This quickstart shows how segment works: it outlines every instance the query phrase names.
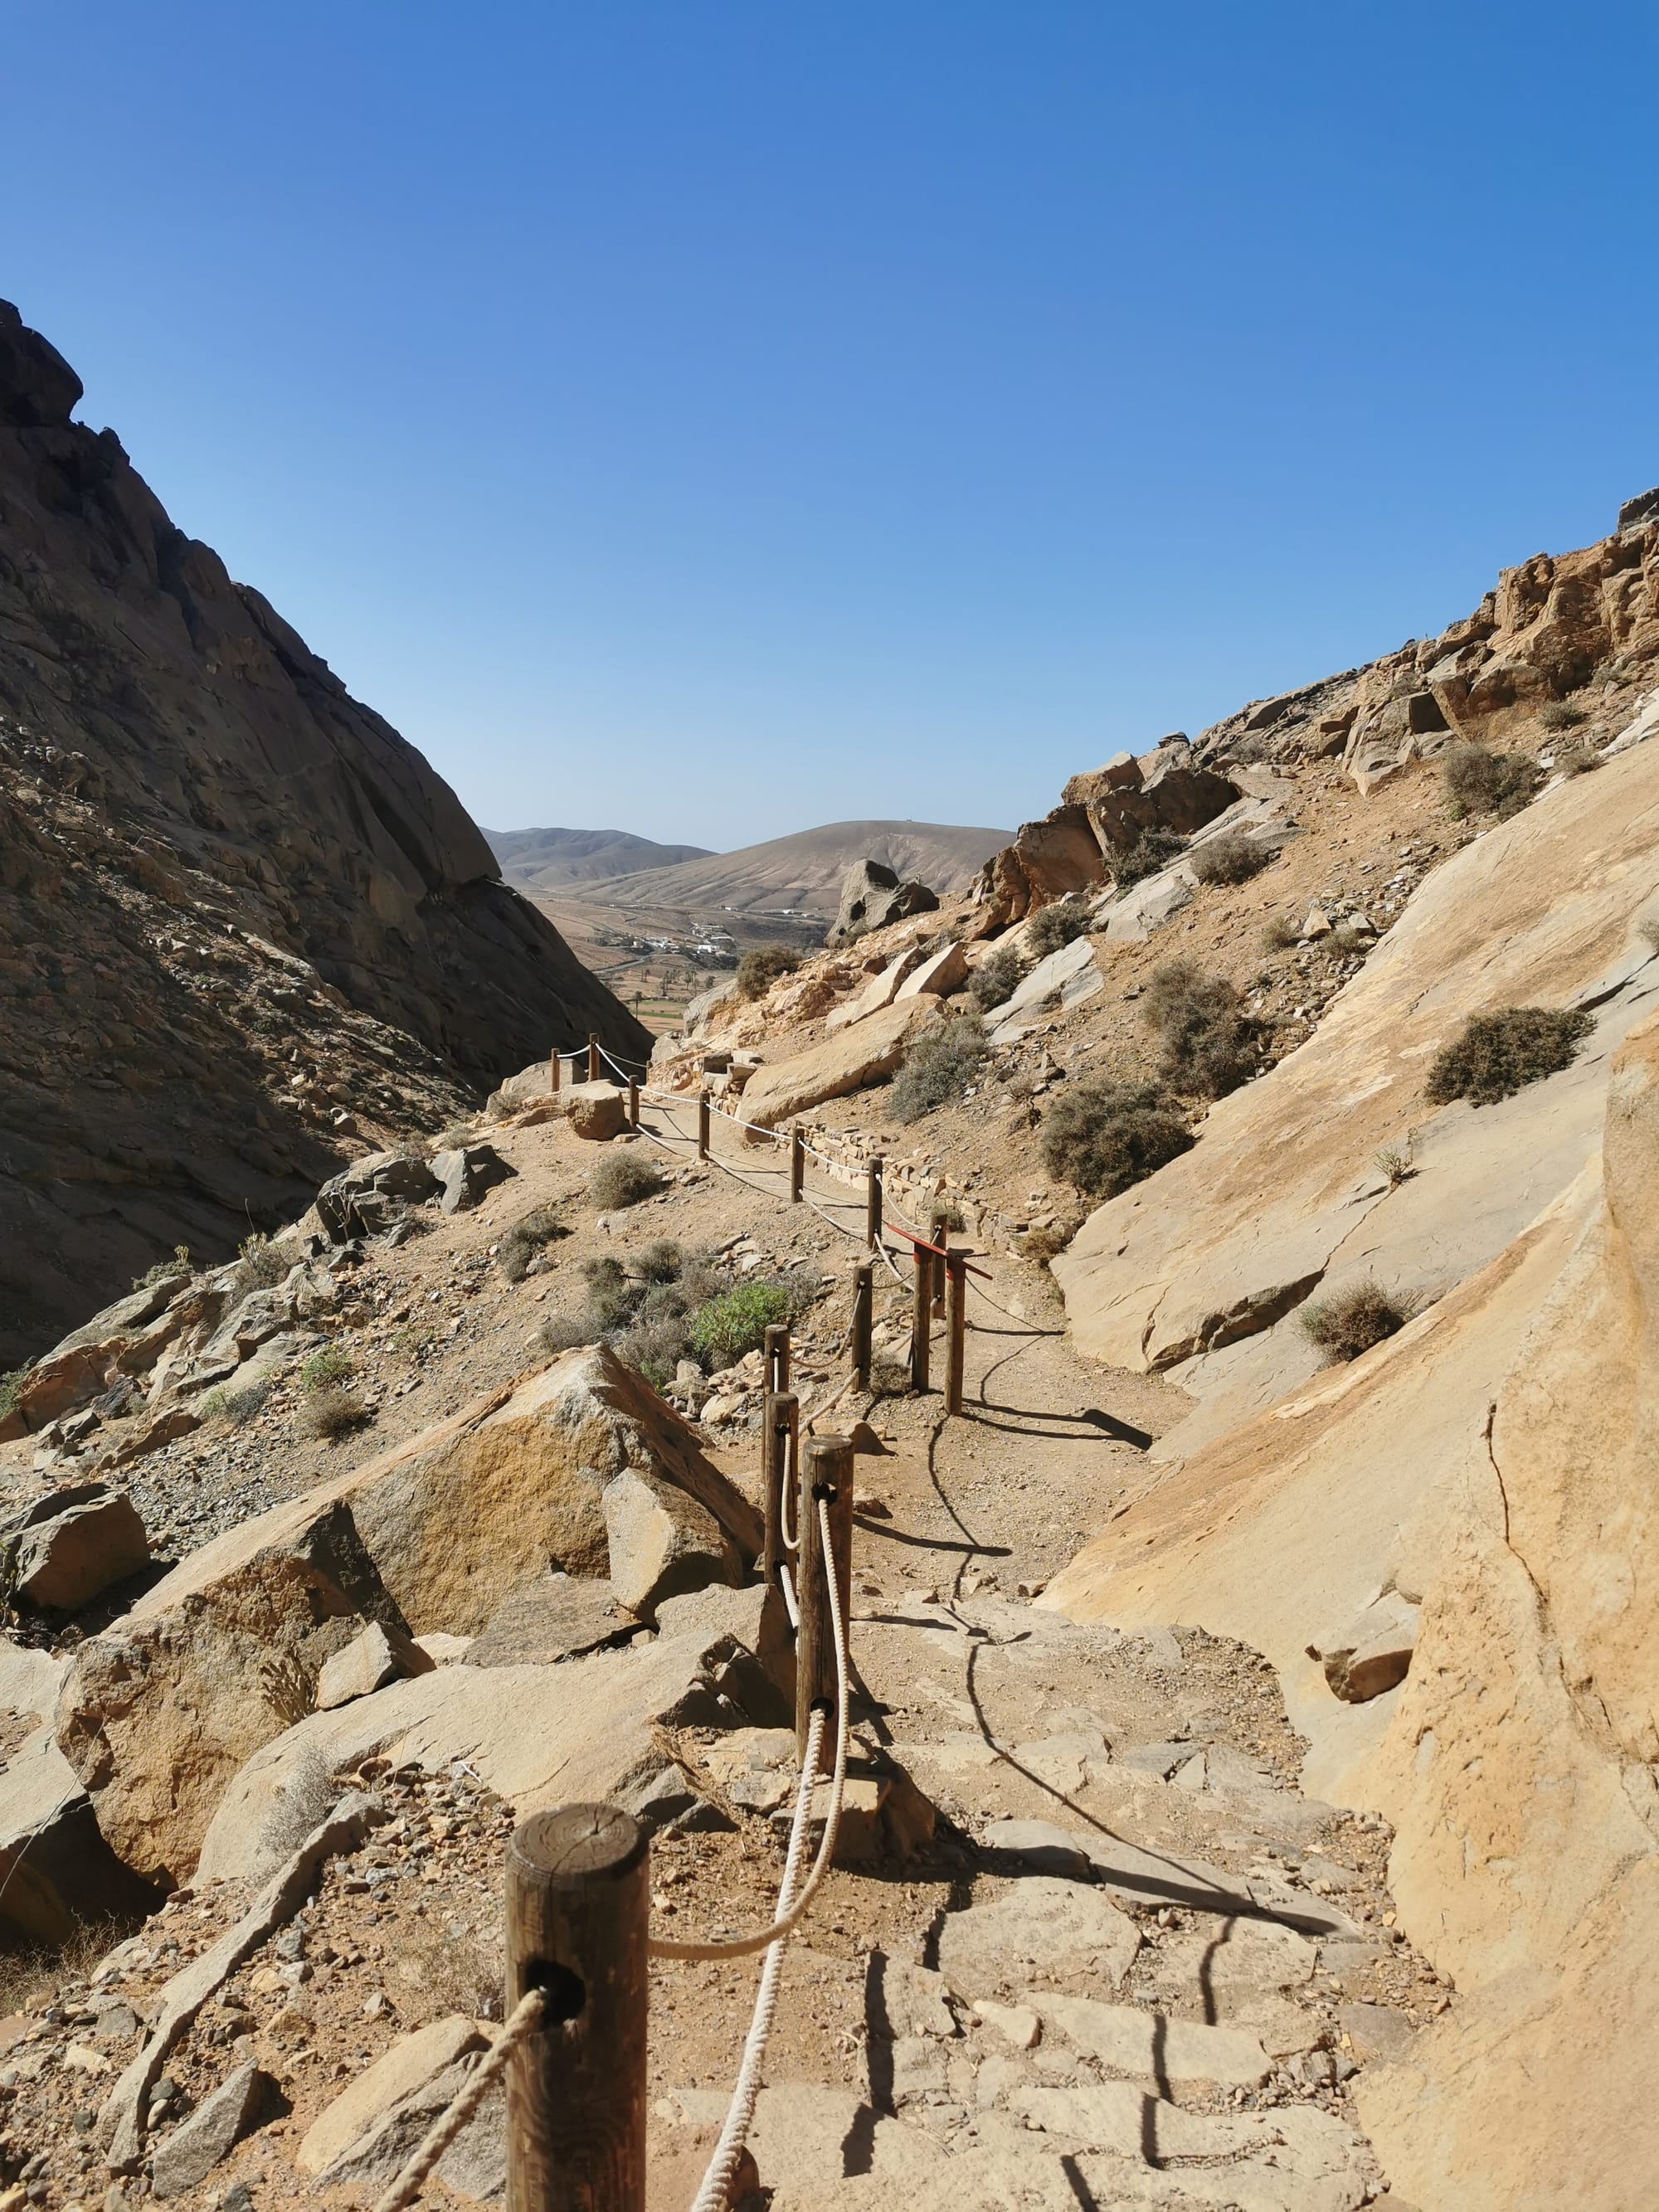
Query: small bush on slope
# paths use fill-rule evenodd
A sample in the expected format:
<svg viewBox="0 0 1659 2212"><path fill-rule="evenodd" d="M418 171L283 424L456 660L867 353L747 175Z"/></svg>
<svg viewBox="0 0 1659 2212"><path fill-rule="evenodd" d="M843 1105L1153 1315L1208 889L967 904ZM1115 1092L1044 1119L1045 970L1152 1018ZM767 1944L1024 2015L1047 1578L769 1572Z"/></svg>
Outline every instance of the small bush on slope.
<svg viewBox="0 0 1659 2212"><path fill-rule="evenodd" d="M691 1316L689 1334L693 1350L708 1370L728 1367L763 1346L767 1328L787 1323L792 1317L792 1299L782 1285L750 1281L713 1298Z"/></svg>
<svg viewBox="0 0 1659 2212"><path fill-rule="evenodd" d="M1086 906L1080 901L1065 897L1042 908L1029 927L1025 938L1034 960L1039 960L1065 947L1087 931L1089 917Z"/></svg>
<svg viewBox="0 0 1659 2212"><path fill-rule="evenodd" d="M1259 1066L1262 1026L1243 1013L1237 988L1223 977L1207 975L1190 961L1177 959L1162 963L1153 973L1145 1004L1146 1017L1158 1032L1164 1048L1160 1073L1166 1085L1181 1092L1212 1098L1223 1097L1252 1077Z"/></svg>
<svg viewBox="0 0 1659 2212"><path fill-rule="evenodd" d="M889 1117L902 1123L910 1123L957 1097L976 1079L988 1050L984 1028L976 1014L963 1014L923 1033L910 1048L890 1087L888 1105Z"/></svg>
<svg viewBox="0 0 1659 2212"><path fill-rule="evenodd" d="M1461 818L1474 813L1490 813L1505 820L1522 810L1536 793L1543 777L1534 761L1521 755L1496 753L1482 744L1470 743L1452 746L1443 757L1442 768L1443 780L1453 815Z"/></svg>
<svg viewBox="0 0 1659 2212"><path fill-rule="evenodd" d="M967 989L974 1006L982 1013L1006 1002L1013 994L1028 969L1014 948L1006 946L994 952L975 970Z"/></svg>
<svg viewBox="0 0 1659 2212"><path fill-rule="evenodd" d="M1042 1153L1046 1170L1069 1182L1089 1197L1103 1200L1120 1194L1192 1147L1194 1141L1175 1102L1156 1086L1101 1082L1080 1083L1063 1093L1043 1119Z"/></svg>
<svg viewBox="0 0 1659 2212"><path fill-rule="evenodd" d="M1199 847L1191 854L1189 865L1197 881L1202 884L1237 885L1249 880L1268 866L1273 855L1261 846L1239 834L1227 833Z"/></svg>
<svg viewBox="0 0 1659 2212"><path fill-rule="evenodd" d="M1121 891L1164 870L1185 850L1187 840L1171 832L1152 830L1144 831L1127 852L1113 857L1109 863L1115 887Z"/></svg>
<svg viewBox="0 0 1659 2212"><path fill-rule="evenodd" d="M498 1268L508 1281L515 1283L524 1279L534 1257L549 1243L569 1233L551 1207L544 1205L533 1209L509 1228L501 1240L496 1256Z"/></svg>
<svg viewBox="0 0 1659 2212"><path fill-rule="evenodd" d="M1588 1012L1538 1007L1511 1007L1470 1019L1459 1036L1442 1050L1431 1066L1425 1085L1425 1097L1437 1105L1466 1097L1475 1106L1498 1102L1524 1086L1565 1069L1571 1064L1579 1044L1595 1024Z"/></svg>
<svg viewBox="0 0 1659 2212"><path fill-rule="evenodd" d="M590 1176L589 1193L593 1203L602 1210L610 1211L629 1206L657 1194L663 1188L662 1179L653 1162L631 1146L617 1146L599 1160Z"/></svg>
<svg viewBox="0 0 1659 2212"><path fill-rule="evenodd" d="M1414 1301L1387 1293L1374 1281L1367 1281L1347 1291L1304 1308L1300 1319L1304 1331L1332 1362L1349 1361L1400 1330L1415 1310Z"/></svg>
<svg viewBox="0 0 1659 2212"><path fill-rule="evenodd" d="M735 972L738 991L744 999L752 1000L762 997L777 979L797 969L802 962L800 954L785 945L775 945L753 949L743 956Z"/></svg>

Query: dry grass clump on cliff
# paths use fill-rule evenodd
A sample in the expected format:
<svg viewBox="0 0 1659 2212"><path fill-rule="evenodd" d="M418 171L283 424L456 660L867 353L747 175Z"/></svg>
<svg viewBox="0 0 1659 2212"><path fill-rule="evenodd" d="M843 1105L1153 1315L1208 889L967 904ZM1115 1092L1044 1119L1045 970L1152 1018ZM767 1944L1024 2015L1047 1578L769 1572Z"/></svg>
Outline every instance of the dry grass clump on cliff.
<svg viewBox="0 0 1659 2212"><path fill-rule="evenodd" d="M236 1289L239 1295L278 1285L285 1280L297 1256L290 1249L278 1245L267 1235L257 1231L240 1243L235 1273Z"/></svg>
<svg viewBox="0 0 1659 2212"><path fill-rule="evenodd" d="M175 1246L172 1259L153 1264L143 1274L131 1279L134 1291L149 1287L171 1279L181 1279L189 1275L192 1268L191 1256L188 1247L181 1244Z"/></svg>
<svg viewBox="0 0 1659 2212"><path fill-rule="evenodd" d="M1579 1044L1594 1026L1592 1016L1584 1011L1518 1006L1471 1018L1457 1038L1442 1050L1431 1066L1425 1085L1425 1097L1436 1105L1467 1097L1474 1107L1501 1101L1528 1085L1565 1070L1573 1062Z"/></svg>
<svg viewBox="0 0 1659 2212"><path fill-rule="evenodd" d="M753 949L743 956L736 970L736 984L740 996L751 1001L763 996L778 979L797 969L801 965L801 954L787 945L776 944Z"/></svg>
<svg viewBox="0 0 1659 2212"><path fill-rule="evenodd" d="M1219 1099L1254 1076L1260 1066L1262 1025L1244 1013L1237 990L1226 978L1206 975L1191 961L1177 958L1160 964L1153 972L1145 1003L1146 1017L1158 1034L1163 1048L1160 1074L1169 1087L1188 1095Z"/></svg>
<svg viewBox="0 0 1659 2212"><path fill-rule="evenodd" d="M301 1419L304 1433L321 1440L333 1441L364 1424L369 1418L368 1410L349 1390L329 1385L314 1390L307 1397Z"/></svg>
<svg viewBox="0 0 1659 2212"><path fill-rule="evenodd" d="M986 1058L988 1045L982 1024L975 1013L957 1016L939 1027L925 1031L909 1048L889 1091L888 1116L902 1123L910 1123L959 1097L976 1079Z"/></svg>
<svg viewBox="0 0 1659 2212"><path fill-rule="evenodd" d="M1226 833L1201 845L1191 854L1189 864L1194 875L1200 884L1238 885L1252 878L1267 866L1273 856L1267 849L1239 833Z"/></svg>
<svg viewBox="0 0 1659 2212"><path fill-rule="evenodd" d="M1042 1120L1042 1153L1047 1172L1067 1181L1089 1197L1104 1200L1126 1190L1192 1147L1194 1141L1175 1101L1157 1086L1098 1082L1078 1084L1062 1093Z"/></svg>
<svg viewBox="0 0 1659 2212"><path fill-rule="evenodd" d="M1589 721L1589 716L1586 710L1567 701L1550 702L1540 711L1538 718L1540 726L1548 731L1568 730L1582 726Z"/></svg>
<svg viewBox="0 0 1659 2212"><path fill-rule="evenodd" d="M1088 931L1089 915L1087 906L1081 899L1067 896L1042 908L1029 925L1025 939L1034 959L1038 960L1062 949Z"/></svg>
<svg viewBox="0 0 1659 2212"><path fill-rule="evenodd" d="M1574 739L1553 748L1553 764L1557 770L1571 777L1597 770L1603 763L1601 756L1590 743L1582 739Z"/></svg>
<svg viewBox="0 0 1659 2212"><path fill-rule="evenodd" d="M1504 821L1521 811L1535 795L1543 779L1536 763L1525 756L1495 752L1483 744L1470 743L1452 746L1443 757L1441 773L1453 815L1461 818L1475 813L1491 813Z"/></svg>
<svg viewBox="0 0 1659 2212"><path fill-rule="evenodd" d="M533 1209L509 1228L501 1240L496 1254L497 1267L509 1282L518 1283L526 1276L532 1261L548 1244L570 1233L550 1206L544 1205Z"/></svg>
<svg viewBox="0 0 1659 2212"><path fill-rule="evenodd" d="M664 1187L661 1176L653 1160L630 1146L622 1146L606 1152L596 1165L589 1180L589 1194L595 1205L605 1212L630 1206L658 1194Z"/></svg>
<svg viewBox="0 0 1659 2212"><path fill-rule="evenodd" d="M1012 994L1027 972L1025 964L1013 947L1003 947L990 955L975 969L968 986L968 994L975 1007L983 1013L1006 1002Z"/></svg>
<svg viewBox="0 0 1659 2212"><path fill-rule="evenodd" d="M1144 831L1127 852L1114 856L1109 863L1115 884L1120 892L1164 870L1186 849L1186 840L1173 832L1151 830Z"/></svg>
<svg viewBox="0 0 1659 2212"><path fill-rule="evenodd" d="M1305 1333L1333 1363L1351 1361L1403 1328L1417 1308L1414 1299L1387 1292L1373 1280L1368 1280L1346 1291L1304 1308L1300 1319Z"/></svg>

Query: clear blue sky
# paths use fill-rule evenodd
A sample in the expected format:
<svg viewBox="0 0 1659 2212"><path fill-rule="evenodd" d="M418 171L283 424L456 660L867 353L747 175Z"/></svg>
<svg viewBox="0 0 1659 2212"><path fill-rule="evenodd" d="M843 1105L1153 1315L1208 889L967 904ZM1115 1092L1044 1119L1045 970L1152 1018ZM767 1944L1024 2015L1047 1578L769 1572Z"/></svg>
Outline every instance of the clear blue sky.
<svg viewBox="0 0 1659 2212"><path fill-rule="evenodd" d="M355 689L417 742L490 826L608 826L724 848L829 819L868 814L1004 825L1047 810L1072 771L1431 631L1472 607L1502 564L1602 535L1620 499L1659 478L1653 106L1659 38L1650 5L1225 4L1152 8L1039 0L97 0L8 12L0 109L1 288L82 371L87 421L113 425L176 519L265 592Z"/></svg>

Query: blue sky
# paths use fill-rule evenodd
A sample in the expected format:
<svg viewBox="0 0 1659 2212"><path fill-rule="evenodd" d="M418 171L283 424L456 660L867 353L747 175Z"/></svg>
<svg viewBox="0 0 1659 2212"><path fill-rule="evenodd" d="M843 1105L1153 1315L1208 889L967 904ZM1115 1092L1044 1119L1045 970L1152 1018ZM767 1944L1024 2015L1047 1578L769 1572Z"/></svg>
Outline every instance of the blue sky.
<svg viewBox="0 0 1659 2212"><path fill-rule="evenodd" d="M9 14L0 99L1 288L81 370L87 421L112 423L181 526L210 542L447 775L483 822L614 827L724 848L845 816L1009 824L1048 809L1070 772L1437 629L1473 605L1503 564L1603 535L1620 499L1659 479L1651 113L1658 36L1651 8L1440 4L1127 7L1032 0L584 0L583 5L364 0L96 0Z"/></svg>

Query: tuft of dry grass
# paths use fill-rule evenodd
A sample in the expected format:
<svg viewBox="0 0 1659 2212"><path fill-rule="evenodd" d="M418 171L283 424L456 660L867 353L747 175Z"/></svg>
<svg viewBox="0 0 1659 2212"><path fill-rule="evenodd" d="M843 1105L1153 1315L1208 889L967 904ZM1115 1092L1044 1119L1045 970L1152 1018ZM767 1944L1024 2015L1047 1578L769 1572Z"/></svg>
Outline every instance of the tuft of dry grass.
<svg viewBox="0 0 1659 2212"><path fill-rule="evenodd" d="M1499 1102L1532 1083L1563 1071L1572 1064L1579 1044L1594 1026L1593 1016L1581 1010L1515 1006L1470 1018L1459 1036L1436 1057L1425 1085L1429 1102L1441 1105L1466 1097L1474 1107Z"/></svg>
<svg viewBox="0 0 1659 2212"><path fill-rule="evenodd" d="M1416 1310L1417 1301L1411 1297L1389 1293L1373 1280L1367 1280L1346 1291L1304 1308L1300 1318L1304 1332L1333 1363L1351 1361L1402 1328Z"/></svg>
<svg viewBox="0 0 1659 2212"><path fill-rule="evenodd" d="M368 1410L348 1390L330 1384L311 1391L300 1416L304 1433L319 1440L334 1441L364 1425L371 1418Z"/></svg>

